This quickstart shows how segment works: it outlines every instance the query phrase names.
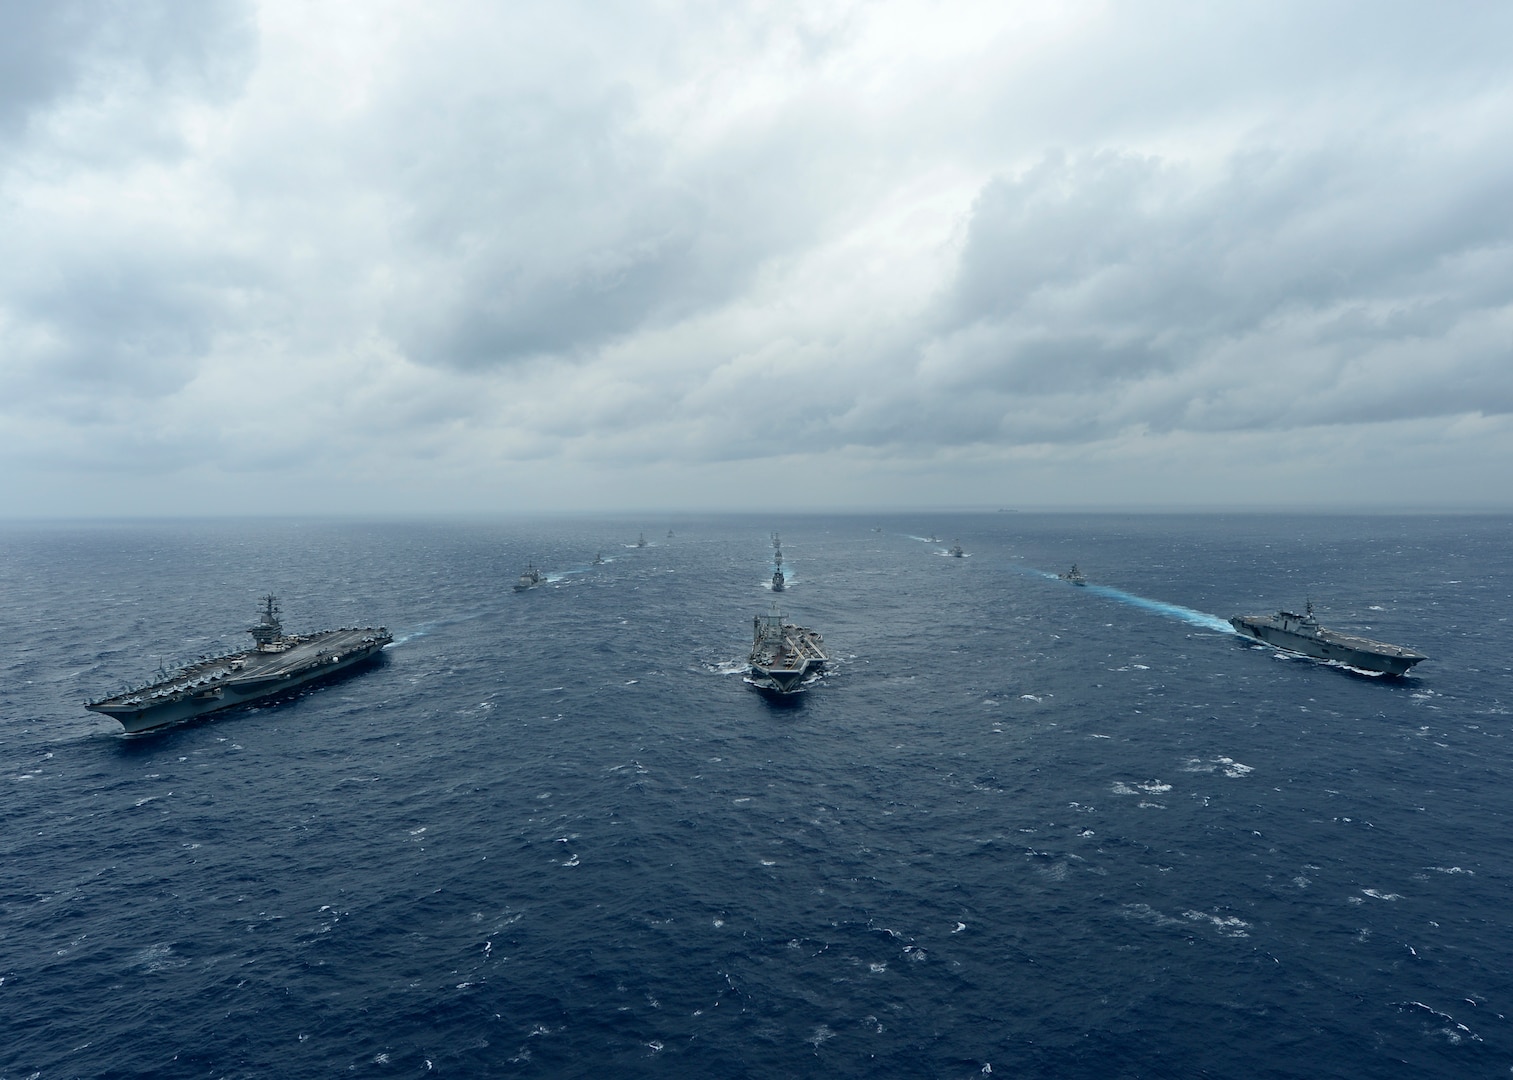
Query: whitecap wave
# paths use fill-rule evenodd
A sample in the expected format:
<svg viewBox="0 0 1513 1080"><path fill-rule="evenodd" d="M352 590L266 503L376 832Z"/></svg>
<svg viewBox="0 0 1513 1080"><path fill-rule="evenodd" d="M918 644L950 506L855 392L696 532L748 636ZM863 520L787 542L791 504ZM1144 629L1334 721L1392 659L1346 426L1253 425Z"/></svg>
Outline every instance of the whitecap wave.
<svg viewBox="0 0 1513 1080"><path fill-rule="evenodd" d="M1233 938L1248 938L1249 923L1235 916L1224 916L1193 910L1183 912L1184 917L1191 921L1208 924L1218 931L1221 936Z"/></svg>
<svg viewBox="0 0 1513 1080"><path fill-rule="evenodd" d="M1248 775L1254 771L1253 767L1238 762L1226 756L1220 756L1212 759L1190 758L1185 761L1182 771L1190 773L1211 773L1222 771L1225 776L1232 778L1240 778Z"/></svg>

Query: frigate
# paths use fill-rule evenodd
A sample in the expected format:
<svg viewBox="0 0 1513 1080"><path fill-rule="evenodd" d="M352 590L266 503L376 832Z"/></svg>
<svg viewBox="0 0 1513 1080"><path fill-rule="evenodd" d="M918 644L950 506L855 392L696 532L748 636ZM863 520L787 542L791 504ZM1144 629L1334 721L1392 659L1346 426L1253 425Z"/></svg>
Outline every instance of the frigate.
<svg viewBox="0 0 1513 1080"><path fill-rule="evenodd" d="M760 689L787 695L799 691L808 674L821 670L828 660L821 635L817 631L785 622L775 602L769 614L753 616L753 644L749 660L750 681Z"/></svg>
<svg viewBox="0 0 1513 1080"><path fill-rule="evenodd" d="M1087 583L1087 579L1074 562L1068 572L1058 575L1059 578L1077 586L1085 586Z"/></svg>
<svg viewBox="0 0 1513 1080"><path fill-rule="evenodd" d="M255 640L254 649L213 658L204 658L154 682L86 703L85 708L114 718L131 734L215 711L268 698L350 668L371 657L394 639L385 627L345 628L293 636L283 632L277 598L264 595L259 621L247 631Z"/></svg>
<svg viewBox="0 0 1513 1080"><path fill-rule="evenodd" d="M951 557L961 558L965 557L965 553L958 538L953 544L948 553Z"/></svg>
<svg viewBox="0 0 1513 1080"><path fill-rule="evenodd" d="M1314 616L1313 605L1309 601L1303 614L1282 610L1271 616L1235 616L1228 620L1237 632L1271 646L1318 659L1338 662L1359 669L1400 676L1428 657L1411 649L1323 628Z"/></svg>
<svg viewBox="0 0 1513 1080"><path fill-rule="evenodd" d="M782 592L786 586L786 579L782 569L783 559L778 532L774 532L772 536L774 551L774 572L771 579L771 589L775 592Z"/></svg>

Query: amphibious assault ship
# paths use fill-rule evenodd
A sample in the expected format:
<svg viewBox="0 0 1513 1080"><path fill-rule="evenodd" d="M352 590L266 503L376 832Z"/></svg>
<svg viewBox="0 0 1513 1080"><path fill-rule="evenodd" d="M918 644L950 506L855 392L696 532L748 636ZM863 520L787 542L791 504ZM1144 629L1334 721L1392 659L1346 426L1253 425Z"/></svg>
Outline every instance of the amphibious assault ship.
<svg viewBox="0 0 1513 1080"><path fill-rule="evenodd" d="M753 644L749 660L750 681L760 689L786 694L798 691L807 675L823 668L828 659L823 647L822 636L816 631L785 622L775 602L769 615L756 615L753 620Z"/></svg>
<svg viewBox="0 0 1513 1080"><path fill-rule="evenodd" d="M276 597L264 596L259 622L247 631L254 637L254 649L199 661L153 683L86 703L85 708L117 719L128 733L140 732L218 710L267 698L341 671L368 659L394 639L386 628L345 628L304 635L285 635Z"/></svg>
<svg viewBox="0 0 1513 1080"><path fill-rule="evenodd" d="M1339 662L1355 668L1398 676L1428 657L1413 650L1323 628L1314 617L1313 606L1309 601L1303 614L1282 610L1271 616L1234 616L1228 621L1240 634L1281 649L1319 659Z"/></svg>

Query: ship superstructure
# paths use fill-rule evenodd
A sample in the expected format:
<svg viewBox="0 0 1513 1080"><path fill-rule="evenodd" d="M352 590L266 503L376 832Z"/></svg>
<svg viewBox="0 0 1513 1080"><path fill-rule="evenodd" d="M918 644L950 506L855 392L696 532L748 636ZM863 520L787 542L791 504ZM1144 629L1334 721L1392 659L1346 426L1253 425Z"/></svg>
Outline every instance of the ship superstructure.
<svg viewBox="0 0 1513 1080"><path fill-rule="evenodd" d="M759 688L785 695L798 691L807 676L822 669L828 660L821 635L812 629L785 622L775 602L769 614L755 616L753 620L753 643L749 661L749 672L752 683Z"/></svg>
<svg viewBox="0 0 1513 1080"><path fill-rule="evenodd" d="M1235 616L1228 621L1240 634L1281 649L1319 659L1339 662L1358 669L1399 676L1428 657L1414 650L1324 628L1314 616L1313 605L1309 601L1303 614L1282 610L1271 616Z"/></svg>
<svg viewBox="0 0 1513 1080"><path fill-rule="evenodd" d="M277 598L265 595L258 622L248 629L256 644L252 650L201 660L154 682L86 703L85 708L115 718L131 734L196 716L266 698L347 669L374 655L394 639L385 627L345 628L304 635L284 634Z"/></svg>

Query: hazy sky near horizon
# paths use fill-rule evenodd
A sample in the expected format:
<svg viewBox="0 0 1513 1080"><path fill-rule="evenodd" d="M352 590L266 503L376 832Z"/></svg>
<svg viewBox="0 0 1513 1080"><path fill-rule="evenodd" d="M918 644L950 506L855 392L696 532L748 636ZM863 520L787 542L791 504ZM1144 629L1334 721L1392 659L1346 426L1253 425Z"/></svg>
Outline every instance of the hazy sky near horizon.
<svg viewBox="0 0 1513 1080"><path fill-rule="evenodd" d="M1513 6L1505 4L848 2L330 3L319 0L0 1L0 516L976 506L1513 506Z"/></svg>

